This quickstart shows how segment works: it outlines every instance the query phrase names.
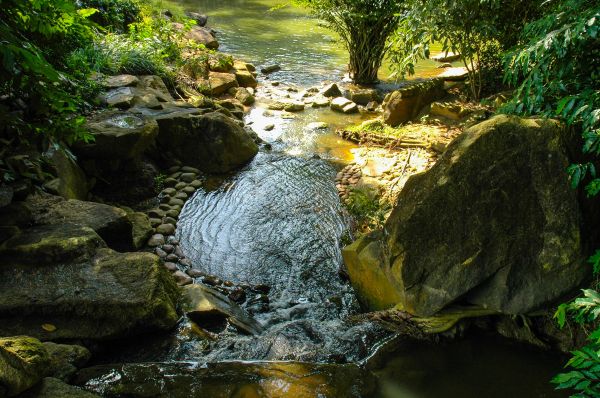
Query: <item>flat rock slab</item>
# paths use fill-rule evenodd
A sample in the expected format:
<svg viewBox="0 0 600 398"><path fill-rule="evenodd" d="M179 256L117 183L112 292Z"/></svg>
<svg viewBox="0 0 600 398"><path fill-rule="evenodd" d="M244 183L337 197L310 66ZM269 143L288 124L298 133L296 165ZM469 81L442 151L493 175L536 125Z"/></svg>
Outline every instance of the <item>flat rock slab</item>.
<svg viewBox="0 0 600 398"><path fill-rule="evenodd" d="M81 370L75 379L74 383L104 396L126 396L132 398L168 397L173 398L201 397L220 398L243 397L282 398L353 398L373 396L377 388L374 376L355 365L317 364L297 362L230 362L202 364L201 363L159 363L114 365L98 366Z"/></svg>
<svg viewBox="0 0 600 398"><path fill-rule="evenodd" d="M179 295L175 282L154 254L146 253L118 253L108 249L99 249L93 257L36 266L17 262L3 262L0 268L0 336L27 334L44 340L67 339L109 339L158 330L166 330L174 326L178 318L176 307Z"/></svg>

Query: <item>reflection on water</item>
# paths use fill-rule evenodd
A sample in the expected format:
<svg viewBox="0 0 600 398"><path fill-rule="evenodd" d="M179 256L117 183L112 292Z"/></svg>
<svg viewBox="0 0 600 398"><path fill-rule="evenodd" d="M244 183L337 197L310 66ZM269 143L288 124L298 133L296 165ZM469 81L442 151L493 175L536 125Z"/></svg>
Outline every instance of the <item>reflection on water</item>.
<svg viewBox="0 0 600 398"><path fill-rule="evenodd" d="M554 390L549 381L557 372L564 362L561 357L498 339L472 337L467 340L458 341L441 345L408 345L397 351L389 354L382 368L376 372L380 377L382 388L382 398L560 398L568 397L568 393Z"/></svg>

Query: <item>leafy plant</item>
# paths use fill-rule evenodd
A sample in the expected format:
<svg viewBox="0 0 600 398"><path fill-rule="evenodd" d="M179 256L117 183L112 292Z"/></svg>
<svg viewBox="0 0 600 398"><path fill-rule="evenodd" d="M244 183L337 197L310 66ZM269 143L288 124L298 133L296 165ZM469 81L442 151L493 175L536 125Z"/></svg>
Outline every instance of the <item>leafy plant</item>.
<svg viewBox="0 0 600 398"><path fill-rule="evenodd" d="M325 21L327 27L338 33L349 54L349 62L348 66L350 78L357 83L373 83L377 81L377 74L388 48L386 44L388 38L395 29L401 17L400 14L403 10L403 2L395 0L296 0L296 2L310 8L317 17Z"/></svg>
<svg viewBox="0 0 600 398"><path fill-rule="evenodd" d="M92 20L102 26L122 32L127 30L129 24L139 21L141 12L141 7L137 0L78 0L79 6L83 8L92 8L98 10L95 14L91 16Z"/></svg>
<svg viewBox="0 0 600 398"><path fill-rule="evenodd" d="M387 213L391 208L390 204L382 200L378 192L372 189L360 188L351 188L348 198L345 202L346 207L355 220L360 232L365 233L382 228L386 218Z"/></svg>

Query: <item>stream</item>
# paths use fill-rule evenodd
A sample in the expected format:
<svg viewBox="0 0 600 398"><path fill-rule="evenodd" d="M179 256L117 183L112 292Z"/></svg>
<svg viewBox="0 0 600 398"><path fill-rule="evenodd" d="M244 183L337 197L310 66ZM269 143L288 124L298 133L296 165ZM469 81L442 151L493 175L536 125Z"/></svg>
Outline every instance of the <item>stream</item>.
<svg viewBox="0 0 600 398"><path fill-rule="evenodd" d="M344 52L331 33L322 27L303 10L288 6L272 11L282 0L179 0L188 10L209 14L209 25L217 30L221 50L256 65L281 64L283 70L261 79L256 104L245 120L262 139L272 144L272 151L262 150L251 163L231 177L209 184L211 188L201 189L185 204L178 225L177 236L185 253L203 271L237 283L270 285L267 304L249 309L266 330L257 337L226 331L210 344L189 334L189 323L184 323L173 336L148 342L143 354L123 354L128 360L149 361L217 362L236 360L287 360L326 363L367 363L381 344L393 336L374 323L348 321L348 317L361 312L351 286L337 274L342 264L341 251L343 237L348 235L349 221L339 201L334 181L335 174L344 165L352 162L354 146L333 134L336 127L358 122L362 117L336 114L328 110L306 110L292 119L283 119L269 114L261 100L261 87L274 80L306 88L327 80L339 81L343 73L346 61ZM401 345L390 352L380 353L374 371L378 376L383 398L484 397L565 397L564 393L554 391L548 380L563 366L562 358L505 341L488 338L471 338L438 345L419 344ZM437 73L431 61L418 67L419 77ZM308 130L307 124L315 121L327 122L327 130ZM384 66L381 78L386 80L388 71ZM273 130L265 131L266 124L274 124Z"/></svg>

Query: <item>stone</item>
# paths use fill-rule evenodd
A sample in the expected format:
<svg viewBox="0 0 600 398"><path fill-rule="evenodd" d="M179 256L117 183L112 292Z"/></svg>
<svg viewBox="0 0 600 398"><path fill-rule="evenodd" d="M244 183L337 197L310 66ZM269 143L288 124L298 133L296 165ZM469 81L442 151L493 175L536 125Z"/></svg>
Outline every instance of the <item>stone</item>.
<svg viewBox="0 0 600 398"><path fill-rule="evenodd" d="M43 344L49 355L50 360L48 376L67 381L75 374L77 370L85 366L91 357L90 351L86 348L78 345L64 344L58 344L51 342L44 342Z"/></svg>
<svg viewBox="0 0 600 398"><path fill-rule="evenodd" d="M176 225L177 221L175 218L169 217L164 217L162 221L166 224Z"/></svg>
<svg viewBox="0 0 600 398"><path fill-rule="evenodd" d="M191 12L189 11L185 13L187 17L195 21L198 26L202 27L206 26L206 25L208 21L208 17L207 15L196 12Z"/></svg>
<svg viewBox="0 0 600 398"><path fill-rule="evenodd" d="M161 208L157 208L159 209L153 209L148 211L147 213L149 217L156 218L160 219L160 218L164 217L166 211ZM169 208L168 205L161 204L160 206L167 206L170 210L170 206Z"/></svg>
<svg viewBox="0 0 600 398"><path fill-rule="evenodd" d="M434 116L438 116L446 118L453 120L459 120L467 116L472 112L465 108L458 102L433 102L431 105L430 114Z"/></svg>
<svg viewBox="0 0 600 398"><path fill-rule="evenodd" d="M34 219L31 210L22 202L14 202L0 208L0 225L7 226L11 226L24 227L29 225L33 223Z"/></svg>
<svg viewBox="0 0 600 398"><path fill-rule="evenodd" d="M177 192L175 188L170 187L162 190L160 194L164 196L172 196Z"/></svg>
<svg viewBox="0 0 600 398"><path fill-rule="evenodd" d="M172 224L161 224L156 228L156 232L159 234L166 235L173 235L175 232L175 226Z"/></svg>
<svg viewBox="0 0 600 398"><path fill-rule="evenodd" d="M174 187L179 181L173 178L168 177L163 181L163 185L167 187Z"/></svg>
<svg viewBox="0 0 600 398"><path fill-rule="evenodd" d="M331 101L330 106L332 110L346 114L358 112L358 106L353 102L343 97L337 97Z"/></svg>
<svg viewBox="0 0 600 398"><path fill-rule="evenodd" d="M26 333L43 340L83 339L102 340L121 338L154 331L165 331L174 327L179 318L176 308L179 296L176 284L155 255L141 252L121 253L105 248L100 248L92 256L89 252L83 255L78 250L66 257L70 259L41 264L40 262L27 264L19 262L17 257L4 261L0 271L0 337ZM64 228L58 228L57 234Z"/></svg>
<svg viewBox="0 0 600 398"><path fill-rule="evenodd" d="M190 185L183 188L182 188L181 192L186 193L188 196L194 193L202 184L199 180L195 180L191 182ZM197 186L199 182L200 184L201 185Z"/></svg>
<svg viewBox="0 0 600 398"><path fill-rule="evenodd" d="M206 273L202 272L203 271L196 269L192 268L187 270L186 271L186 272L189 276L193 278L197 278L206 276Z"/></svg>
<svg viewBox="0 0 600 398"><path fill-rule="evenodd" d="M468 77L468 70L464 67L454 67L450 68L446 68L443 73L439 74L437 77L446 81L465 81Z"/></svg>
<svg viewBox="0 0 600 398"><path fill-rule="evenodd" d="M235 74L230 73L214 72L209 72L209 82L211 89L212 96L216 96L224 93L231 88L238 87L239 85Z"/></svg>
<svg viewBox="0 0 600 398"><path fill-rule="evenodd" d="M208 323L213 322L213 318L220 317L226 319L233 325L240 330L248 334L257 335L261 333L263 329L262 325L248 314L238 305L227 297L213 289L206 286L196 284L187 286L183 289L184 300L183 302L184 310L191 320L202 327L205 322Z"/></svg>
<svg viewBox="0 0 600 398"><path fill-rule="evenodd" d="M210 29L204 27L198 26L193 26L185 33L185 37L190 40L194 41L205 46L209 49L218 49L219 44L215 37L212 33ZM172 23L176 30L184 30L184 26L179 23Z"/></svg>
<svg viewBox="0 0 600 398"><path fill-rule="evenodd" d="M311 130L319 130L326 129L328 128L328 124L324 122L310 122L306 127L306 129Z"/></svg>
<svg viewBox="0 0 600 398"><path fill-rule="evenodd" d="M241 103L246 106L252 105L255 101L255 96L250 93L246 87L240 87L236 88L233 88L228 91Z"/></svg>
<svg viewBox="0 0 600 398"><path fill-rule="evenodd" d="M134 249L141 249L152 235L153 231L153 226L149 218L146 214L139 212L128 213L128 218L132 226L132 241Z"/></svg>
<svg viewBox="0 0 600 398"><path fill-rule="evenodd" d="M184 182L180 182L175 185L175 189L180 190L186 187L188 185Z"/></svg>
<svg viewBox="0 0 600 398"><path fill-rule="evenodd" d="M128 109L133 105L133 101L136 95L134 90L130 87L119 87L102 94L100 97L101 102L109 107L113 107L123 109Z"/></svg>
<svg viewBox="0 0 600 398"><path fill-rule="evenodd" d="M371 102L378 100L379 95L376 89L366 88L352 88L347 91L345 96L352 101L358 104L362 105L366 105Z"/></svg>
<svg viewBox="0 0 600 398"><path fill-rule="evenodd" d="M157 140L160 145L168 146L173 154L182 161L205 172L214 173L221 173L231 171L245 164L253 158L258 151L258 147L247 132L229 118L216 112L197 116L182 114L174 114L157 119L159 126L159 134Z"/></svg>
<svg viewBox="0 0 600 398"><path fill-rule="evenodd" d="M173 272L177 271L178 269L176 264L171 262L166 262L165 261L164 266L168 271Z"/></svg>
<svg viewBox="0 0 600 398"><path fill-rule="evenodd" d="M156 247L154 251L155 254L160 258L164 260L167 256L167 252L165 251L160 247Z"/></svg>
<svg viewBox="0 0 600 398"><path fill-rule="evenodd" d="M226 362L208 363L202 366L178 362L110 365L101 365L85 369L79 373L74 382L87 389L111 397L115 396L132 397L154 397L163 396L173 398L201 397L262 398L330 398L341 397L348 398L375 397L377 392L377 379L369 372L354 364L316 364L286 361L282 362L239 361Z"/></svg>
<svg viewBox="0 0 600 398"><path fill-rule="evenodd" d="M448 52L442 52L431 57L430 59L434 61L442 63L453 62L459 60L462 56L458 53L451 52L447 51Z"/></svg>
<svg viewBox="0 0 600 398"><path fill-rule="evenodd" d="M165 240L164 235L160 234L154 234L148 241L148 246L152 247L156 247L161 245L165 243Z"/></svg>
<svg viewBox="0 0 600 398"><path fill-rule="evenodd" d="M173 209L166 212L166 216L170 218L177 219L179 215L180 211L175 209Z"/></svg>
<svg viewBox="0 0 600 398"><path fill-rule="evenodd" d="M28 200L28 205L33 211L36 224L46 225L58 223L68 223L88 227L95 231L110 247L116 250L125 250L134 247L133 227L126 211L117 207L95 202L83 201L73 199L67 200L60 198L46 198L41 197Z"/></svg>
<svg viewBox="0 0 600 398"><path fill-rule="evenodd" d="M321 97L316 97L313 99L312 106L313 107L315 108L326 107L330 105L330 99L325 97L319 96Z"/></svg>
<svg viewBox="0 0 600 398"><path fill-rule="evenodd" d="M383 118L385 123L394 127L398 125L412 120L416 118L424 107L441 98L446 95L443 85L443 79L433 79L422 82L418 82L409 84L405 87L387 94L382 104L383 112Z"/></svg>
<svg viewBox="0 0 600 398"><path fill-rule="evenodd" d="M56 189L57 194L67 199L75 199L86 200L89 191L87 179L85 174L79 166L72 155L68 154L64 149L52 147L48 151L44 153L44 157L58 179L58 183Z"/></svg>
<svg viewBox="0 0 600 398"><path fill-rule="evenodd" d="M281 66L277 64L273 64L271 65L267 65L261 68L261 72L264 74L270 74L281 70Z"/></svg>
<svg viewBox="0 0 600 398"><path fill-rule="evenodd" d="M126 112L112 111L108 110L88 118L85 126L94 138L93 142L78 141L73 146L74 151L82 158L99 159L130 159L138 157L153 144L158 132L158 126L156 121L144 116Z"/></svg>
<svg viewBox="0 0 600 398"><path fill-rule="evenodd" d="M336 83L331 83L323 88L320 92L321 95L325 97L331 98L332 97L341 97L342 93Z"/></svg>
<svg viewBox="0 0 600 398"><path fill-rule="evenodd" d="M179 256L177 254L173 253L171 253L166 256L165 260L169 262L177 262L179 260Z"/></svg>
<svg viewBox="0 0 600 398"><path fill-rule="evenodd" d="M100 395L95 394L74 386L67 384L63 381L56 378L46 377L38 384L23 394L18 397L21 398L100 398Z"/></svg>
<svg viewBox="0 0 600 398"><path fill-rule="evenodd" d="M196 173L188 172L189 173L184 173L180 176L180 180L187 183L190 183L195 180L197 175Z"/></svg>
<svg viewBox="0 0 600 398"><path fill-rule="evenodd" d="M5 390L8 397L14 396L30 388L40 381L47 374L50 363L50 356L40 341L34 338L26 336L18 336L12 337L0 338L0 391Z"/></svg>
<svg viewBox="0 0 600 398"><path fill-rule="evenodd" d="M104 87L109 88L116 88L134 86L138 85L139 81L138 77L131 75L125 74L121 74L123 75L110 76L105 79L102 83Z"/></svg>
<svg viewBox="0 0 600 398"><path fill-rule="evenodd" d="M430 171L411 176L400 193L396 204L385 226L386 238L374 234L365 236L342 251L350 279L362 303L370 309L397 308L419 316L430 316L454 303L479 306L489 310L513 315L529 313L555 302L579 287L589 275L589 268L585 263L584 238L580 231L581 215L575 192L569 188L566 166L571 163L567 156L565 131L556 120L528 119L500 115L470 128L453 141Z"/></svg>
<svg viewBox="0 0 600 398"><path fill-rule="evenodd" d="M188 166L184 166L179 170L183 173L191 173L200 174L200 170L194 167Z"/></svg>
<svg viewBox="0 0 600 398"><path fill-rule="evenodd" d="M305 106L306 105L302 102L295 101L291 101L289 102L285 102L284 105L284 110L288 112L298 112L304 110Z"/></svg>
<svg viewBox="0 0 600 398"><path fill-rule="evenodd" d="M235 76L240 87L247 88L245 87L250 87L255 88L258 84L257 80L256 79L252 73L246 70L236 70L235 72Z"/></svg>
<svg viewBox="0 0 600 398"><path fill-rule="evenodd" d="M179 286L184 286L189 285L193 283L193 279L181 271L177 270L172 274L176 281Z"/></svg>

